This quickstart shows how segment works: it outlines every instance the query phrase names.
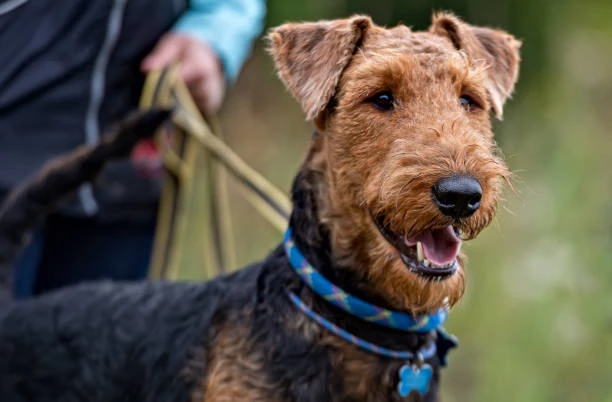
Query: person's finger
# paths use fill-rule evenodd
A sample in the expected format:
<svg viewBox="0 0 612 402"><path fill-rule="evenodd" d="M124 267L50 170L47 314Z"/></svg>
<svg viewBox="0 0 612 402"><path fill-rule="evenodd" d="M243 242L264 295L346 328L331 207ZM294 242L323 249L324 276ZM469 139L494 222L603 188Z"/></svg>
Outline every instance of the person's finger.
<svg viewBox="0 0 612 402"><path fill-rule="evenodd" d="M217 70L216 59L209 60L205 57L198 57L185 55L181 67L181 77L187 86L195 101L202 112L209 114L216 112L219 102L219 92L217 80L225 80L221 73Z"/></svg>
<svg viewBox="0 0 612 402"><path fill-rule="evenodd" d="M179 73L181 78L188 86L193 85L198 85L206 80L210 76L211 72L210 67L206 63L199 60L195 60L191 57L189 55L185 55L181 61L180 71Z"/></svg>
<svg viewBox="0 0 612 402"><path fill-rule="evenodd" d="M217 112L221 106L225 91L225 84L223 78L217 79L209 78L191 86L190 91L201 110L206 114L213 114Z"/></svg>
<svg viewBox="0 0 612 402"><path fill-rule="evenodd" d="M195 102L201 111L205 114L210 114L212 111L210 106L209 101L210 96L206 81L203 80L196 83L189 84L189 90Z"/></svg>
<svg viewBox="0 0 612 402"><path fill-rule="evenodd" d="M166 67L167 65L180 58L182 51L183 53L184 47L182 42L179 38L172 36L168 36L161 39L150 54L144 58L141 64L141 70L145 73L155 69Z"/></svg>

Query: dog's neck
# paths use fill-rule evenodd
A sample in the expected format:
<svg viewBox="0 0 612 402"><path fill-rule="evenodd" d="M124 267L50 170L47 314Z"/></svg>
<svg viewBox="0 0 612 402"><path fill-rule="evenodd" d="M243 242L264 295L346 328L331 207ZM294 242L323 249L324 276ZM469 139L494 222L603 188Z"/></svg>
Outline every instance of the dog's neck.
<svg viewBox="0 0 612 402"><path fill-rule="evenodd" d="M349 293L370 302L381 304L381 301L374 298L365 290L359 286L359 279L354 271L340 265L334 255L332 247L330 228L322 218L325 207L329 205L329 189L326 174L327 168L323 149L323 139L320 134L315 133L309 153L303 166L294 180L292 191L293 209L290 221L295 244L313 267L329 280Z"/></svg>
<svg viewBox="0 0 612 402"><path fill-rule="evenodd" d="M368 302L388 308L366 290L353 270L341 266L334 256L329 226L321 218L328 193L324 164L321 158L321 140L316 133L309 154L302 168L297 175L292 188L293 210L290 220L290 226L292 230L292 236L296 246L312 266L327 279L348 293ZM408 333L368 323L324 302L316 303L314 308L335 323L341 322L348 331L367 340L379 342L383 347L412 349L423 346L430 338L431 334ZM311 290L306 286L302 286L302 292L312 295L308 299L313 299ZM296 276L296 281L303 282Z"/></svg>

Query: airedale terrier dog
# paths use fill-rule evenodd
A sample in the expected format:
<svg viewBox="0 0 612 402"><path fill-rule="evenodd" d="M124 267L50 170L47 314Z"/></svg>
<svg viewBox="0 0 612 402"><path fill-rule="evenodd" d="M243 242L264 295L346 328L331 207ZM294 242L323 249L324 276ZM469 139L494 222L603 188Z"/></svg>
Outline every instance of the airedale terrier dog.
<svg viewBox="0 0 612 402"><path fill-rule="evenodd" d="M499 117L517 79L520 43L504 31L471 26L449 14L438 14L427 32L415 32L403 25L388 29L377 26L367 17L284 25L270 31L270 49L282 80L318 130L292 188L294 207L285 239L264 261L206 283L85 284L28 301L4 304L0 310L0 393L3 401L314 401L438 401L440 369L454 340L440 329L448 312L464 293L464 259L459 249L462 242L475 237L493 220L502 185L511 175L498 154L491 129L490 112ZM0 241L7 243L7 232L0 230ZM12 207L25 209L30 199Z"/></svg>

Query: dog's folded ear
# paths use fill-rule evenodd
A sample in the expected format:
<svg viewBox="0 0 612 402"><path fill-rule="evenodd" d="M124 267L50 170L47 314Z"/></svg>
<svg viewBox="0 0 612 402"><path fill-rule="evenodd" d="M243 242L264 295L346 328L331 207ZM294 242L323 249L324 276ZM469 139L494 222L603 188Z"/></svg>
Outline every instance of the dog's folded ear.
<svg viewBox="0 0 612 402"><path fill-rule="evenodd" d="M369 17L361 16L353 16L352 18L328 21L322 21L311 23L288 23L273 29L267 36L270 43L269 50L274 59L276 68L281 79L290 92L301 105L306 114L308 120L313 120L324 110L333 96L342 73L348 64L363 38L366 31L373 23Z"/></svg>
<svg viewBox="0 0 612 402"><path fill-rule="evenodd" d="M484 62L487 69L487 88L494 113L500 120L503 115L503 107L505 102L511 95L518 77L520 58L519 50L522 43L505 31L482 27L471 26L453 15L445 13L433 15L433 20L430 32L447 37L457 50L461 50L468 54L474 62Z"/></svg>

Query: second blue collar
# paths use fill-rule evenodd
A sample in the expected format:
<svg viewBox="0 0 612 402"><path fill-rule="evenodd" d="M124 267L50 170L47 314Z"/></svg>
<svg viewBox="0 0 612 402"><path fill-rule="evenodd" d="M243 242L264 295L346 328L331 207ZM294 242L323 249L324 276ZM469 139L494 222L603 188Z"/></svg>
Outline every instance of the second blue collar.
<svg viewBox="0 0 612 402"><path fill-rule="evenodd" d="M443 325L447 317L447 311L441 308L436 313L413 318L410 314L387 309L374 305L349 294L329 281L312 266L296 246L292 237L291 228L285 232L284 245L285 251L294 270L307 285L316 293L328 302L350 314L368 322L402 331L423 333L438 329Z"/></svg>

